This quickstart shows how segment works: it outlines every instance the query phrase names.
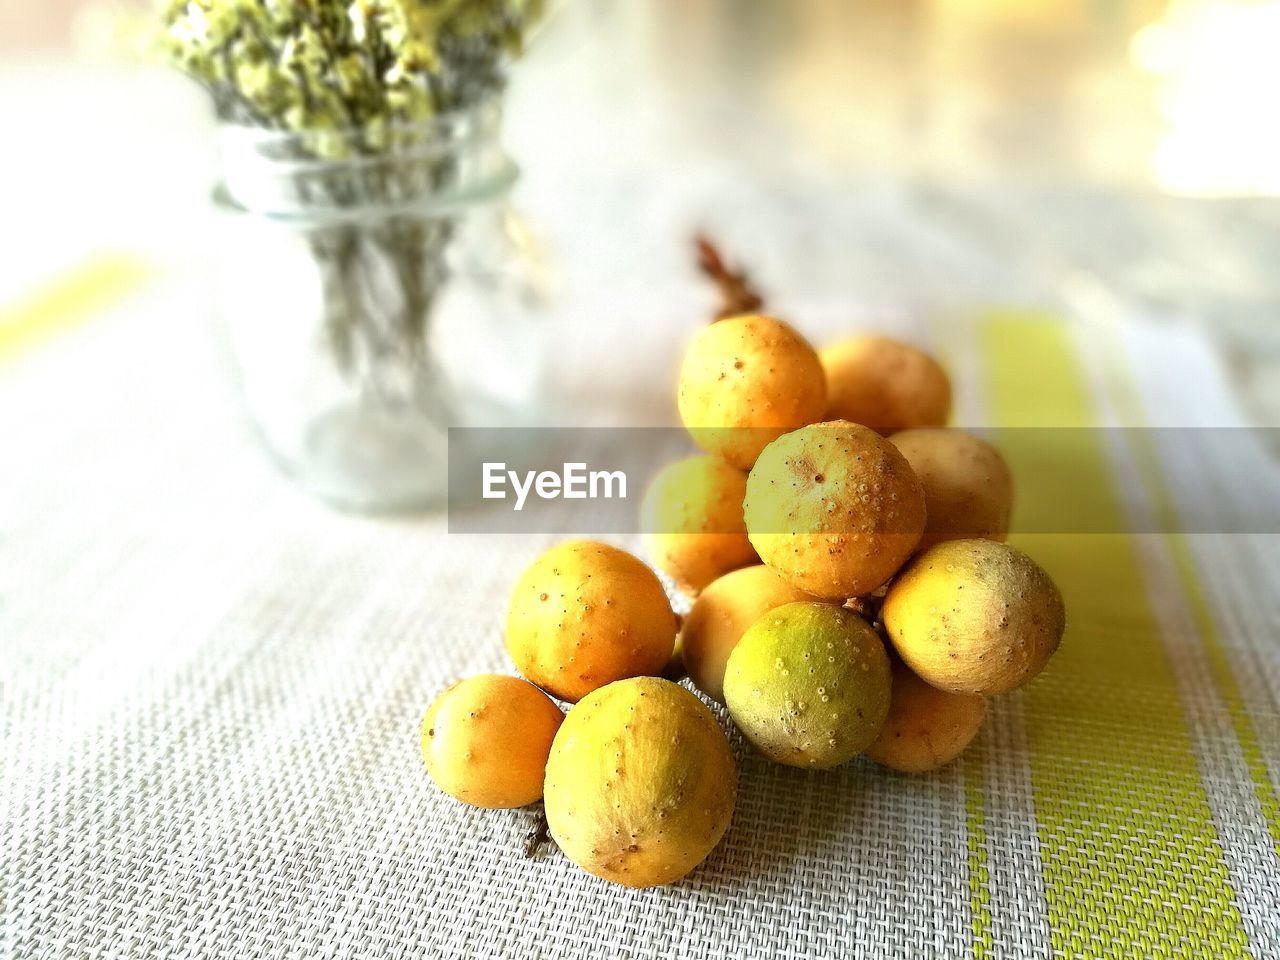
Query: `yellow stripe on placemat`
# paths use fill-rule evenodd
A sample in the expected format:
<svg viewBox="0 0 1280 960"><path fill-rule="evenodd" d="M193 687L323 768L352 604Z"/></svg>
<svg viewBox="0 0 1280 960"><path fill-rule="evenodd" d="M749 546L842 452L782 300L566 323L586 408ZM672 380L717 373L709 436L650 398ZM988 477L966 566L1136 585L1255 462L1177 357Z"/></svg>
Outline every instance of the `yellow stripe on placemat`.
<svg viewBox="0 0 1280 960"><path fill-rule="evenodd" d="M993 942L990 897L990 873L986 843L987 839L985 812L985 781L984 772L985 754L982 741L980 737L966 749L962 757L966 816L968 880L970 897L973 960L985 960L992 955Z"/></svg>
<svg viewBox="0 0 1280 960"><path fill-rule="evenodd" d="M1156 518L1198 633L1203 642L1215 685L1226 707L1274 847L1280 855L1280 805L1258 742L1252 720L1246 708L1219 629L1210 607L1196 564L1169 487L1164 478L1160 455L1149 433L1144 429L1126 432L1133 439L1129 446L1152 502ZM1105 351L1105 370L1112 400L1130 427L1146 428L1149 422L1131 371L1115 360L1122 355L1121 344Z"/></svg>
<svg viewBox="0 0 1280 960"><path fill-rule="evenodd" d="M16 354L36 343L106 310L135 292L155 274L151 267L139 259L128 255L113 254L94 257L9 304L0 304L0 359Z"/></svg>
<svg viewBox="0 0 1280 960"><path fill-rule="evenodd" d="M1112 957L1159 956L1246 957L1248 946L1182 709L1132 539L1125 534L1060 534L1015 535L1011 541L1037 559L1059 583L1067 603L1069 631L1048 670L1022 694L1051 940L1055 952L1069 956ZM998 314L980 326L993 421L997 427L1089 427L1097 422L1065 328L1043 318ZM1019 486L1014 529L1036 529L1035 517L1063 517L1059 497L1073 496L1076 508L1096 518L1094 529L1124 530L1122 510L1100 435L1078 429L1063 431L1061 444L1009 444L1008 455ZM1089 480L1070 490L1058 489L1044 457L1047 449L1073 461L1064 474Z"/></svg>
<svg viewBox="0 0 1280 960"><path fill-rule="evenodd" d="M978 737L965 751L960 760L965 814L967 865L967 882L969 894L972 954L974 960L986 960L993 954L994 940L992 912L991 867L988 843L985 766L987 757L983 737ZM959 369L961 355L972 347L968 341L962 346L959 340L966 335L955 328L938 323L931 328L929 345L937 357L952 370Z"/></svg>

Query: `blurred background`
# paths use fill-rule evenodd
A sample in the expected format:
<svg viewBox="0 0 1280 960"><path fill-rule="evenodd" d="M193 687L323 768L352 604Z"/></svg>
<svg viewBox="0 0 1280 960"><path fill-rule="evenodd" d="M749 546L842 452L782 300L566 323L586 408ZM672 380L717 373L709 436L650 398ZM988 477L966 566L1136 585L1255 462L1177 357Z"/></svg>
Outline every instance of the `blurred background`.
<svg viewBox="0 0 1280 960"><path fill-rule="evenodd" d="M507 140L524 173L515 198L545 243L561 289L560 334L600 347L600 369L559 371L565 394L670 422L670 379L680 342L712 301L693 271L688 236L698 227L712 231L734 258L749 266L774 306L817 335L867 323L908 329L922 317L992 302L1044 306L1092 323L1134 316L1201 327L1229 365L1242 401L1257 422L1280 425L1280 133L1273 100L1280 83L1280 2L1265 0L595 0L560 3L516 69L508 99ZM211 110L200 90L173 72L148 66L136 52L146 7L121 0L6 0L0 8L0 110L6 131L0 182L0 304L99 250L129 251L200 281L208 190L214 178ZM624 358L612 347L621 331L631 342Z"/></svg>

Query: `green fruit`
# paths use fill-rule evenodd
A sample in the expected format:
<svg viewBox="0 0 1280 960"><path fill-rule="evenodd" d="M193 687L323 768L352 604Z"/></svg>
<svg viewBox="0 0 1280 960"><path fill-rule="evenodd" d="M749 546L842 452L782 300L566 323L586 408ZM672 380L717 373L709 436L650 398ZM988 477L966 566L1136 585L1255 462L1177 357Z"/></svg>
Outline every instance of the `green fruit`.
<svg viewBox="0 0 1280 960"><path fill-rule="evenodd" d="M873 744L889 711L891 687L890 662L878 634L864 619L847 609L817 602L794 602L769 611L747 630L730 655L723 688L729 712L745 736L765 755L778 762L799 767L832 767L849 759Z"/></svg>
<svg viewBox="0 0 1280 960"><path fill-rule="evenodd" d="M769 611L788 603L816 599L792 586L771 568L761 564L731 572L713 582L699 596L685 619L679 639L682 645L683 663L698 690L724 704L724 679L728 658L744 632Z"/></svg>

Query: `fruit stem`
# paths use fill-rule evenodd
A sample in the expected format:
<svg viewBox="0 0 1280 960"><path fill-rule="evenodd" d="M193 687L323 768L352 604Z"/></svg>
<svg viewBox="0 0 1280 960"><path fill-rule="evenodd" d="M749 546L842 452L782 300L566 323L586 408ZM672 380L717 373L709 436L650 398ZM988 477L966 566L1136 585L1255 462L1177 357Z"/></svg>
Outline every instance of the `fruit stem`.
<svg viewBox="0 0 1280 960"><path fill-rule="evenodd" d="M535 818L534 828L527 833L523 852L525 858L533 858L537 856L543 846L552 842L549 833L549 827L544 808L540 805L534 814Z"/></svg>
<svg viewBox="0 0 1280 960"><path fill-rule="evenodd" d="M884 599L883 595L872 594L849 599L846 603L845 607L859 614L872 625L879 628L881 619L881 610Z"/></svg>
<svg viewBox="0 0 1280 960"><path fill-rule="evenodd" d="M748 274L739 268L735 269L726 264L717 246L704 234L697 234L694 239L698 255L698 266L701 272L715 283L721 298L721 307L714 320L756 312L763 306L764 300L751 283Z"/></svg>

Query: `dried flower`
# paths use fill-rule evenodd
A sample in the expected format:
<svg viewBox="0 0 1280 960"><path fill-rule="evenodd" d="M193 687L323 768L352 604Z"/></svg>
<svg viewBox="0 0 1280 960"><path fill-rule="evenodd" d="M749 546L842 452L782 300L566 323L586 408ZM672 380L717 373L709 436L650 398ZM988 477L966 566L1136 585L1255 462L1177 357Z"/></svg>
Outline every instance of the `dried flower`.
<svg viewBox="0 0 1280 960"><path fill-rule="evenodd" d="M166 57L210 89L222 120L289 130L371 128L422 120L443 112L466 108L501 88L505 57L520 50L527 30L541 13L541 0L197 0L167 0L163 9L164 33L161 42Z"/></svg>
<svg viewBox="0 0 1280 960"><path fill-rule="evenodd" d="M416 359L426 352L426 331L436 297L448 278L445 252L454 231L452 218L415 213L411 202L450 184L456 159L445 149L438 154L413 148L433 131L407 128L440 114L470 109L502 90L504 61L521 49L526 32L541 13L543 0L163 0L161 53L209 89L221 121L299 134L258 160L334 161L300 167L295 185L298 204L383 211L378 214L312 225L307 234L321 287L326 326L339 369L372 396L404 391L400 358ZM355 155L375 155L386 163L344 164Z"/></svg>

